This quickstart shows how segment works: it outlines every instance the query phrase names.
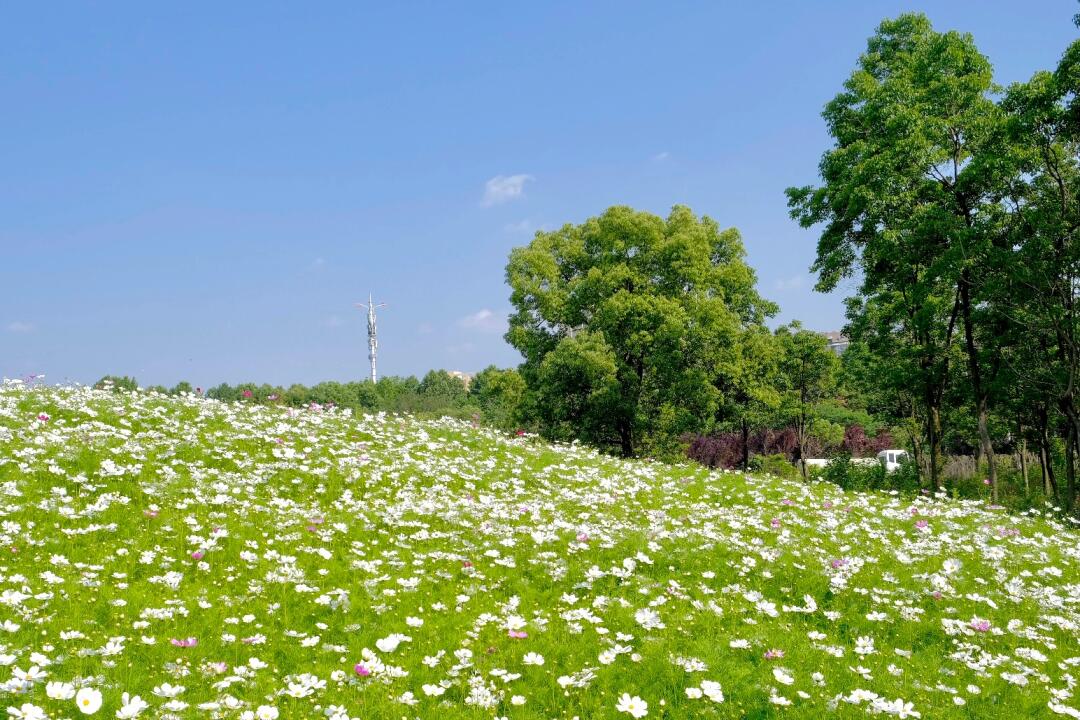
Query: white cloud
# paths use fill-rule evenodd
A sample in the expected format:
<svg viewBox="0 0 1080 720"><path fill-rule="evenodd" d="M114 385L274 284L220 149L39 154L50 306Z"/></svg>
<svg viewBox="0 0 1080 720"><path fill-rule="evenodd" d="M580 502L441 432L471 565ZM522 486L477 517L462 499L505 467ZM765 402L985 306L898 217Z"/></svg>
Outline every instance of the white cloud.
<svg viewBox="0 0 1080 720"><path fill-rule="evenodd" d="M774 284L775 289L781 291L796 290L804 287L806 279L805 275L796 275L789 278L776 280Z"/></svg>
<svg viewBox="0 0 1080 720"><path fill-rule="evenodd" d="M508 176L498 175L488 180L485 185L485 190L481 205L487 207L503 203L524 196L524 186L526 182L534 179L532 175L524 174Z"/></svg>
<svg viewBox="0 0 1080 720"><path fill-rule="evenodd" d="M495 313L494 311L485 308L475 313L466 316L458 320L458 325L465 329L488 333L505 332L506 322L504 317Z"/></svg>
<svg viewBox="0 0 1080 720"><path fill-rule="evenodd" d="M323 326L330 328L334 328L342 326L344 322L340 316L336 315L330 315L322 321Z"/></svg>
<svg viewBox="0 0 1080 720"><path fill-rule="evenodd" d="M317 257L308 266L309 270L319 270L325 266L326 262L323 257Z"/></svg>
<svg viewBox="0 0 1080 720"><path fill-rule="evenodd" d="M16 333L29 333L35 331L35 326L31 323L20 321L12 321L5 327L9 332Z"/></svg>
<svg viewBox="0 0 1080 720"><path fill-rule="evenodd" d="M667 151L663 151L652 156L652 160L655 162L662 162L666 160L670 157L670 153Z"/></svg>

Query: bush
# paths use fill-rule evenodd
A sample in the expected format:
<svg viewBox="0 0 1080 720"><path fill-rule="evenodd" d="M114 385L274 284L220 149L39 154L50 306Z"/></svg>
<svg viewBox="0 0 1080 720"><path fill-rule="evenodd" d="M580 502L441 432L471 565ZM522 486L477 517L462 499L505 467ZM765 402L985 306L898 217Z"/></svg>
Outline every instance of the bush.
<svg viewBox="0 0 1080 720"><path fill-rule="evenodd" d="M820 479L833 483L846 490L860 491L877 490L895 490L908 494L916 494L920 488L917 468L913 462L904 462L895 472L888 473L883 463L868 465L853 463L849 454L842 453L830 461L820 472Z"/></svg>
<svg viewBox="0 0 1080 720"><path fill-rule="evenodd" d="M793 479L797 477L799 473L794 464L783 454L775 454L754 456L751 460L751 470L760 473L767 473L776 476L788 479Z"/></svg>

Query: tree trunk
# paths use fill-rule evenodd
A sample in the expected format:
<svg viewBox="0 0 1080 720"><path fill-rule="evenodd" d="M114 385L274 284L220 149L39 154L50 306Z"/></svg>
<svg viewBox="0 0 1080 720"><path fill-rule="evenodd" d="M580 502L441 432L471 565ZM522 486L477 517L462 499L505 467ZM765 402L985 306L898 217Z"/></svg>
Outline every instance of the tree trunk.
<svg viewBox="0 0 1080 720"><path fill-rule="evenodd" d="M1020 438L1019 443L1019 461L1022 478L1024 486L1025 496L1030 496L1029 475L1027 460L1026 440ZM1018 431L1022 433L1022 425Z"/></svg>
<svg viewBox="0 0 1080 720"><path fill-rule="evenodd" d="M743 455L743 468L745 471L749 471L749 465L751 456L749 440L749 427L747 422L744 418L742 421L742 433Z"/></svg>
<svg viewBox="0 0 1080 720"><path fill-rule="evenodd" d="M628 458L633 457L634 453L634 448L632 430L631 424L624 420L620 420L617 424L617 429L620 437L621 453L623 457Z"/></svg>
<svg viewBox="0 0 1080 720"><path fill-rule="evenodd" d="M965 344L973 395L976 400L980 455L986 459L988 466L988 478L991 488L992 502L998 502L998 494L996 465L992 443L988 431L989 393L983 381L978 351L975 343L970 292L971 288L970 272L966 268L961 274L959 285L960 310L964 328ZM975 462L978 469L979 457Z"/></svg>
<svg viewBox="0 0 1080 720"><path fill-rule="evenodd" d="M1075 407L1070 404L1067 412L1066 463L1066 481L1064 495L1062 504L1067 512L1072 512L1075 506L1076 488L1076 463L1078 452L1080 448L1080 417L1077 413Z"/></svg>
<svg viewBox="0 0 1080 720"><path fill-rule="evenodd" d="M928 449L928 466L932 491L936 493L940 488L940 475L942 451L940 408L935 405L928 407L927 430L929 448Z"/></svg>
<svg viewBox="0 0 1080 720"><path fill-rule="evenodd" d="M1047 498L1051 498L1058 503L1056 480L1054 476L1052 454L1049 440L1048 419L1044 408L1040 411L1039 446L1039 453L1042 476L1044 494Z"/></svg>

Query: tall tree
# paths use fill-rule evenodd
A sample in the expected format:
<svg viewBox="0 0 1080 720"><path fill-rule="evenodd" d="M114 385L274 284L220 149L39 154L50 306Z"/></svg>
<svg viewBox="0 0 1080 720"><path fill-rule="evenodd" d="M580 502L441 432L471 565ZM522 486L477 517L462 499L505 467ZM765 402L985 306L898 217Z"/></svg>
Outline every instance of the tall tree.
<svg viewBox="0 0 1080 720"><path fill-rule="evenodd" d="M525 356L521 370L527 389L526 402L537 410L545 434L592 440L629 456L670 441L681 433L707 427L722 399L718 379L737 363L736 345L743 330L775 312L775 306L757 295L755 274L745 261L745 251L737 230L722 230L713 219L696 217L688 208L677 205L666 219L626 207L614 207L580 225L568 225L551 232L538 232L531 244L512 251L506 271L514 309L506 339Z"/></svg>
<svg viewBox="0 0 1080 720"><path fill-rule="evenodd" d="M1036 423L1046 486L1056 490L1048 437L1055 423L1054 410L1061 416L1060 428L1065 449L1065 485L1062 500L1066 509L1074 509L1076 493L1076 463L1080 458L1080 253L1080 67L1080 40L1068 47L1055 72L1039 72L1028 82L1010 87L1003 103L1009 122L1009 138L1019 150L1021 165L1008 194L1015 217L1008 240L1006 266L1013 285L1002 301L1015 324L1024 329L1030 339L1023 365L1016 364L1017 373L1037 412ZM1046 397L1053 398L1053 407L1047 406Z"/></svg>
<svg viewBox="0 0 1080 720"><path fill-rule="evenodd" d="M968 376L978 416L979 441L996 491L993 447L988 429L992 381L986 366L995 349L981 346L977 327L982 271L999 219L998 143L1001 138L1000 114L990 94L995 90L990 63L976 48L970 34L935 32L924 15L908 14L882 22L841 93L827 105L824 115L836 144L821 161L822 186L788 189L793 216L806 226L824 223L814 268L819 274L818 289L833 290L841 278L862 274L861 296L882 299L895 309L901 338L910 338L925 374L923 403L928 420L932 483L937 487L942 383L941 363L947 359L957 320L962 330Z"/></svg>
<svg viewBox="0 0 1080 720"><path fill-rule="evenodd" d="M818 416L816 406L833 393L839 368L839 359L828 346L826 338L822 334L804 329L796 322L788 326L783 326L776 331L779 360L779 373L781 386L780 411L783 419L794 428L799 450L799 464L804 481L807 477L806 461L807 443L814 423Z"/></svg>

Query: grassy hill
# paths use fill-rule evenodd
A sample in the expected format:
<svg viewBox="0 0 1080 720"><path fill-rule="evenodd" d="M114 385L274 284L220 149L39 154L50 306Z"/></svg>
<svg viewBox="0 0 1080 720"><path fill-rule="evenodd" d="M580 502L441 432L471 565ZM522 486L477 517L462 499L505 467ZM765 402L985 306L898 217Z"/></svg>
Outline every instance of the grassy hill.
<svg viewBox="0 0 1080 720"><path fill-rule="evenodd" d="M1049 518L1012 516L976 503L843 493L837 487L606 458L584 447L547 445L533 438L512 438L457 422L220 403L201 399L6 384L0 391L0 655L3 702L25 716L77 717L84 708L109 717L302 718L592 718L863 717L869 714L925 718L1077 716L1076 678L1080 673L1080 534Z"/></svg>

